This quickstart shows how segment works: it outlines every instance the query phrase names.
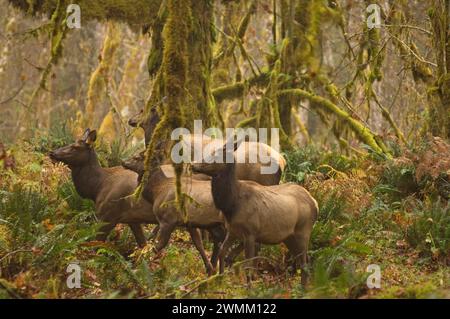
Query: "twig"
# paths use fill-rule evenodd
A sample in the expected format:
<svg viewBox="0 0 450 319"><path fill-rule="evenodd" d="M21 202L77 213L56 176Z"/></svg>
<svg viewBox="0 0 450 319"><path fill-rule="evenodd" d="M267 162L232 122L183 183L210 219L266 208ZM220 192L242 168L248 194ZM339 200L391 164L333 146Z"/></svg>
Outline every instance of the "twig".
<svg viewBox="0 0 450 319"><path fill-rule="evenodd" d="M391 27L408 28L418 30L423 32L427 34L428 35L432 36L433 34L432 32L423 28L416 26L402 24L398 25L395 25L383 24L380 26L387 27Z"/></svg>
<svg viewBox="0 0 450 319"><path fill-rule="evenodd" d="M220 273L216 274L198 282L198 283L181 296L181 298L184 298L200 287L201 285L211 281L217 278L222 277L230 273L231 273L232 269L245 263L248 263L254 260L261 259L266 260L272 263L275 263L276 261L270 258L262 256L255 256L255 257L248 259L243 260L239 262L235 263L228 269L222 273Z"/></svg>
<svg viewBox="0 0 450 319"><path fill-rule="evenodd" d="M0 262L7 258L8 257L14 254L22 252L32 252L32 250L28 249L17 249L19 250L12 251L8 253L1 258L0 257Z"/></svg>
<svg viewBox="0 0 450 319"><path fill-rule="evenodd" d="M23 81L20 87L13 95L2 101L0 101L0 104L5 104L9 102L15 98L22 90L25 85L25 81L24 83Z"/></svg>
<svg viewBox="0 0 450 319"><path fill-rule="evenodd" d="M409 52L421 62L432 66L435 67L437 67L437 64L434 63L426 60L421 57L415 52L411 49L409 45L405 43L405 42L394 35L391 34L391 36L399 42L405 47L406 47Z"/></svg>

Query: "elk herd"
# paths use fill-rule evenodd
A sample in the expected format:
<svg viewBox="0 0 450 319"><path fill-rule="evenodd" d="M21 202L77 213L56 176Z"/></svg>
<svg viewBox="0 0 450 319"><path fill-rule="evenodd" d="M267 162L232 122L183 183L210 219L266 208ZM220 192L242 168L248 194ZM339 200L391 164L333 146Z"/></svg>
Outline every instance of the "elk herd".
<svg viewBox="0 0 450 319"><path fill-rule="evenodd" d="M206 136L183 136L191 140L191 146L210 144L216 151L209 156L224 156L222 161L205 160L191 163L183 172L181 179L182 192L193 200L186 201L186 216L182 215L173 204L176 198L175 175L169 159L150 171L143 188L141 197L136 201L132 195L142 180L144 173L144 151L125 161L119 166L108 168L101 167L94 148L97 135L95 130L87 129L82 137L74 143L49 152L51 161L65 163L70 169L73 182L80 196L95 201L96 216L102 223L97 240L105 240L117 224L128 224L139 246L144 247L147 241L142 224L156 224L151 236L156 238L155 251L159 252L168 245L172 232L177 228L183 228L188 231L209 275L213 274L219 264L220 273L224 271L225 263L229 264L243 251L247 260L255 266L256 258L260 245L274 245L283 243L287 246L294 271L299 266L301 270L301 282L304 286L307 281L308 246L313 227L318 215L318 204L306 189L294 183L279 183L286 164L284 157L265 143L238 140L226 142ZM256 163L225 161L227 157L233 157L240 151L245 152L245 159L252 150L262 151L278 163L278 171L273 174L262 174L259 158ZM152 109L150 115L144 120L143 111L129 120L129 125L142 127L145 132L145 140L147 144L159 120L156 110ZM208 233L213 245L213 249L209 259L203 244L202 231ZM248 280L254 275L249 269Z"/></svg>

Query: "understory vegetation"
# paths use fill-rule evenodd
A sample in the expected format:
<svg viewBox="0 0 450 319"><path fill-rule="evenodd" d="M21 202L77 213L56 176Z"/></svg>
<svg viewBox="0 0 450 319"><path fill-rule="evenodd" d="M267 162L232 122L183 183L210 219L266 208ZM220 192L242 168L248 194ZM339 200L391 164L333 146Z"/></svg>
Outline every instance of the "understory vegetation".
<svg viewBox="0 0 450 319"><path fill-rule="evenodd" d="M256 279L250 288L246 285L243 256L222 275L206 276L201 260L186 231L180 229L175 232L168 247L158 257L152 252L153 242L139 250L128 227L120 224L107 242L94 241L100 225L96 220L93 202L80 198L73 186L68 168L51 162L46 155L50 148L67 143L71 138L60 123L39 138L14 144L7 153L16 160L11 168L0 164L0 298L73 298L77 297L136 298L234 298L238 297L301 298L387 298L450 298L450 216L449 193L450 146L439 138L426 138L414 147L401 147L394 142L389 143L395 158L383 157L374 153L345 155L341 152L312 145L294 149L285 154L289 163L282 179L303 184L318 200L320 208L319 219L315 225L310 246L310 282L305 289L300 286L300 274L291 274L285 263L287 250L282 246L263 246ZM136 151L139 147L127 147L124 140L121 146L107 147L100 145L99 156L104 166L117 165L119 161ZM82 270L81 288L68 289L66 282L68 275L67 268L70 263L78 263ZM365 270L371 263L381 267L381 289L368 289L366 281L370 273ZM150 225L145 228L148 236L154 226Z"/></svg>

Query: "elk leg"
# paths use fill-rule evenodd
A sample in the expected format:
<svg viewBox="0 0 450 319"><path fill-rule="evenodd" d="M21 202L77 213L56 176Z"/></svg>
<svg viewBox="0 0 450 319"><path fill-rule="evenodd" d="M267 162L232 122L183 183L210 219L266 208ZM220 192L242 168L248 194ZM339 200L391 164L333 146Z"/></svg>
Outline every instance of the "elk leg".
<svg viewBox="0 0 450 319"><path fill-rule="evenodd" d="M259 255L261 248L261 244L259 243L255 243L255 256L259 256Z"/></svg>
<svg viewBox="0 0 450 319"><path fill-rule="evenodd" d="M206 241L210 241L209 234L210 233L205 230L201 230L201 236L202 240Z"/></svg>
<svg viewBox="0 0 450 319"><path fill-rule="evenodd" d="M308 258L307 251L308 253L309 236L302 235L304 236L298 236L297 244L299 248L299 253L298 260L301 270L301 283L303 287L306 287L306 285L308 281L309 273L307 265L307 260Z"/></svg>
<svg viewBox="0 0 450 319"><path fill-rule="evenodd" d="M157 237L160 227L159 225L156 225L152 231L150 237L150 239L153 239Z"/></svg>
<svg viewBox="0 0 450 319"><path fill-rule="evenodd" d="M204 263L208 274L210 277L214 272L214 270L212 265L206 254L203 244L200 231L199 229L195 228L188 227L188 230L190 234L192 240L195 246L199 252Z"/></svg>
<svg viewBox="0 0 450 319"><path fill-rule="evenodd" d="M247 274L247 281L250 286L250 284L255 271L252 270L256 269L256 260L254 260L255 254L255 240L254 236L248 236L244 238L245 258L249 260L251 260L249 270Z"/></svg>
<svg viewBox="0 0 450 319"><path fill-rule="evenodd" d="M166 247L169 241L171 235L176 225L172 224L160 224L160 229L157 236L155 248L156 252L160 252L162 249Z"/></svg>
<svg viewBox="0 0 450 319"><path fill-rule="evenodd" d="M138 245L141 248L145 246L147 241L146 240L141 224L135 223L131 223L133 224L129 224L130 227Z"/></svg>
<svg viewBox="0 0 450 319"><path fill-rule="evenodd" d="M211 264L213 265L214 269L217 265L218 257L219 259L220 248L225 238L226 234L226 232L222 225L217 227L211 228L209 231L211 237L213 241L213 250L211 258Z"/></svg>
<svg viewBox="0 0 450 319"><path fill-rule="evenodd" d="M288 249L288 256L289 254L288 260L291 265L293 269L292 275L293 274L295 274L297 267L297 260L296 258L299 253L299 250L296 244L296 241L294 237L293 236L289 236L284 242Z"/></svg>
<svg viewBox="0 0 450 319"><path fill-rule="evenodd" d="M244 249L244 245L242 242L238 242L240 243L232 249L231 249L230 253L226 256L225 261L228 266L231 266L236 258Z"/></svg>
<svg viewBox="0 0 450 319"><path fill-rule="evenodd" d="M241 241L238 245L233 248L227 256L226 255L225 261L228 266L231 266L234 261L237 257L244 249L244 245ZM255 255L259 255L259 252L261 248L261 244L257 243L255 245Z"/></svg>
<svg viewBox="0 0 450 319"><path fill-rule="evenodd" d="M224 263L224 259L226 255L226 254L233 242L233 238L228 231L224 241L221 246L219 256L220 269L220 273L223 273L225 264Z"/></svg>
<svg viewBox="0 0 450 319"><path fill-rule="evenodd" d="M305 240L304 236L297 235L294 237L289 237L285 242L293 259L294 271L300 266L301 272L301 283L304 287L306 285L308 276L306 267L307 255L307 250L308 240Z"/></svg>
<svg viewBox="0 0 450 319"><path fill-rule="evenodd" d="M101 241L106 241L107 238L110 233L114 228L116 225L116 223L114 222L110 222L100 227L99 232L96 237L96 240Z"/></svg>

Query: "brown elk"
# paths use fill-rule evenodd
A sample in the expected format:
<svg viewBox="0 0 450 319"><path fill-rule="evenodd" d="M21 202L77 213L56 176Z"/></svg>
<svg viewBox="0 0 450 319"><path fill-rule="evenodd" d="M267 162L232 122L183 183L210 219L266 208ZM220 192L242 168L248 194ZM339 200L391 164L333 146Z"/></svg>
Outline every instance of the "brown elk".
<svg viewBox="0 0 450 319"><path fill-rule="evenodd" d="M133 127L139 127L143 129L145 133L144 138L146 146L149 143L154 130L160 119L157 112L156 107L151 107L150 112L146 121L145 116L143 108L136 114L129 119L128 124Z"/></svg>
<svg viewBox="0 0 450 319"><path fill-rule="evenodd" d="M216 207L221 210L225 217L228 233L221 250L220 257L224 256L235 238L243 239L246 259L253 259L255 255L255 243L268 244L274 244L285 243L294 259L294 267L300 266L302 270L302 285L306 284L307 278L306 269L308 245L312 230L318 214L318 206L316 201L307 190L300 186L292 183L270 186L261 185L252 181L241 181L236 178L236 163L225 163L225 154L222 163L193 163L193 171L206 174L212 177L211 183L212 195ZM239 144L235 141L233 149L228 152L235 151ZM226 143L223 149L223 154L229 151Z"/></svg>
<svg viewBox="0 0 450 319"><path fill-rule="evenodd" d="M132 194L138 185L138 176L135 172L125 169L121 166L108 168L102 168L99 163L96 153L93 146L97 135L95 130L87 129L82 138L71 144L57 149L49 153L49 157L54 161L62 162L70 168L73 182L77 191L81 197L93 200L95 203L97 218L106 224L100 228L100 232L97 238L99 240L105 240L117 223L124 223L129 225L139 246L144 246L146 242L141 223L156 224L157 220L152 211L152 207L148 202L143 199L135 203L128 196Z"/></svg>
<svg viewBox="0 0 450 319"><path fill-rule="evenodd" d="M236 168L237 178L243 180L251 180L263 185L278 185L282 174L286 164L284 157L266 143L245 141L241 144L240 148L236 151L235 155L240 152L244 152L243 157L245 161L237 163ZM145 143L147 145L151 138L153 132L160 119L156 108L152 107L148 116L145 120L144 111L142 110L138 113L129 119L129 125L135 127L139 126L145 130ZM211 150L222 147L223 143L223 139L215 139L203 134L187 134L183 136L183 140L188 142L192 149L192 153L197 149L201 148L203 149L208 146ZM267 165L262 162L261 153L271 162L275 162L279 169L274 173L270 174L261 174L261 168ZM256 156L256 163L251 163L250 159L254 153ZM168 163L170 159L165 162Z"/></svg>
<svg viewBox="0 0 450 319"><path fill-rule="evenodd" d="M196 202L187 204L187 218L185 219L172 204L175 200L175 178L167 175L170 170L165 164L151 172L147 183L144 187L143 193L143 197L153 205L152 209L159 222L159 230L156 241L156 251L158 252L167 246L171 235L175 228L181 226L186 227L190 234L193 242L200 254L207 270L208 274L212 274L216 265L221 244L225 237L224 221L221 213L214 205L211 194L211 185L209 177L202 176L182 177L182 184L183 192L193 199ZM121 163L125 168L133 170L139 174L139 179L141 179L144 173L144 157L143 152ZM211 257L211 261L207 258L200 234L198 229L203 229L208 231L213 241L213 252Z"/></svg>

